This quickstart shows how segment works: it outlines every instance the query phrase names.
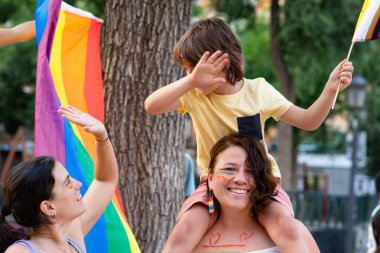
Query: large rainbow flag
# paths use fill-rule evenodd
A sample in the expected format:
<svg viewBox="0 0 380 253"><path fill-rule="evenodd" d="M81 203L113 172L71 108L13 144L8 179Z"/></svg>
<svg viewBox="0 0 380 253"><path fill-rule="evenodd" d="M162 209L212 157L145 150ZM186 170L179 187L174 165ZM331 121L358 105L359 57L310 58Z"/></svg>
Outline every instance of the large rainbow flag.
<svg viewBox="0 0 380 253"><path fill-rule="evenodd" d="M95 154L93 138L79 127L65 120L56 112L60 105L72 105L83 111L92 115L104 122L104 109L100 51L100 31L101 23L92 14L73 7L59 0L38 0L35 16L38 51L35 117L35 155L49 155L53 156L62 163L73 177L81 181L83 185L81 189L82 193L86 192L93 178L93 173ZM123 208L119 192L116 190L111 202L97 223L85 238L88 253L115 253L140 252L134 236L128 224Z"/></svg>
<svg viewBox="0 0 380 253"><path fill-rule="evenodd" d="M380 39L380 0L365 0L358 20L352 40L352 42L362 42L371 40Z"/></svg>

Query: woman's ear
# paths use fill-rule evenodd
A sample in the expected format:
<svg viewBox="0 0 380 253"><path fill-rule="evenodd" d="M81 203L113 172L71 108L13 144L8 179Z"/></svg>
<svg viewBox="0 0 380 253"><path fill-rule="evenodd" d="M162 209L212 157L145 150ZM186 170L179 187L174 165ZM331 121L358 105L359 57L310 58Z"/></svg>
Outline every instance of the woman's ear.
<svg viewBox="0 0 380 253"><path fill-rule="evenodd" d="M52 205L50 201L46 200L45 200L40 203L40 208L41 212L45 214L45 215L50 217L55 216L56 211L54 205Z"/></svg>

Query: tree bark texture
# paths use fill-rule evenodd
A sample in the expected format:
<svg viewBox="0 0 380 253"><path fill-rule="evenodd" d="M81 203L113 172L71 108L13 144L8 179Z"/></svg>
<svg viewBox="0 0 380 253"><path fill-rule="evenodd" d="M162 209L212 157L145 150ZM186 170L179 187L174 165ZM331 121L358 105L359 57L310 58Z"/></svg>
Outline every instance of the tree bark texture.
<svg viewBox="0 0 380 253"><path fill-rule="evenodd" d="M180 78L183 73L179 67L175 65L172 59L172 50L176 42L189 25L191 14L191 0L108 0L106 4L106 18L102 44L106 109L106 125L110 127L112 139L117 156L120 169L119 189L122 196L128 220L139 244L142 252L160 252L175 222L176 215L184 199L184 137L183 133L184 119L177 112L156 116L149 116L144 109L144 101L148 95L160 87Z"/></svg>
<svg viewBox="0 0 380 253"><path fill-rule="evenodd" d="M296 93L292 78L286 66L283 54L281 43L279 39L280 27L280 9L278 0L272 0L271 9L271 37L272 55L275 66L276 67L277 75L280 81L282 94L289 100L295 104L296 99ZM280 170L281 170L283 186L285 190L296 190L297 169L296 156L296 149L293 140L294 131L293 127L281 122L279 124L279 148L278 157Z"/></svg>

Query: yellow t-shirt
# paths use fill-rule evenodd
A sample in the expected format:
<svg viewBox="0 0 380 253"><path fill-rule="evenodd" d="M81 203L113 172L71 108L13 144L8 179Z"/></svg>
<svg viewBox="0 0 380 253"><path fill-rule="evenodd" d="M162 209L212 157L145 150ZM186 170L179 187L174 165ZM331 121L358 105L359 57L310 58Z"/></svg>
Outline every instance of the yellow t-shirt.
<svg viewBox="0 0 380 253"><path fill-rule="evenodd" d="M180 99L182 106L178 109L181 114L188 112L190 114L196 136L197 150L197 165L201 169L203 174L207 174L210 160L210 151L212 147L220 138L233 133L239 133L252 135L261 140L267 150L264 140L264 129L265 121L272 116L276 121L289 109L292 104L279 92L262 78L257 78L252 80L245 79L242 88L236 93L229 95L220 95L213 93L205 95L196 89L190 91L183 95ZM272 165L273 174L277 177L282 178L277 164L271 155L267 153Z"/></svg>

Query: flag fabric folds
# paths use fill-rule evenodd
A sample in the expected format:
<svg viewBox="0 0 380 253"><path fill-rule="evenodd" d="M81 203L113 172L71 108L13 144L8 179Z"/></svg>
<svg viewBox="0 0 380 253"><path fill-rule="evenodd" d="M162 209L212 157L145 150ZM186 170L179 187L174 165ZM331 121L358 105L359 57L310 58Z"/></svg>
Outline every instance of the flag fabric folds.
<svg viewBox="0 0 380 253"><path fill-rule="evenodd" d="M352 42L362 42L371 40L380 39L380 0L365 0L358 20L352 40Z"/></svg>
<svg viewBox="0 0 380 253"><path fill-rule="evenodd" d="M102 81L100 51L100 30L101 24L96 17L89 13L71 6L59 0L38 0L35 16L38 53L36 81L35 138L35 156L48 155L52 156L64 165L72 176L82 182L81 194L86 192L93 178L93 174L95 155L95 148L94 139L79 127L64 120L57 112L60 105L72 105L104 122L103 85ZM128 224L123 208L119 192L116 190L111 202L108 206L99 220L85 238L88 253L115 253L140 252L134 236Z"/></svg>

